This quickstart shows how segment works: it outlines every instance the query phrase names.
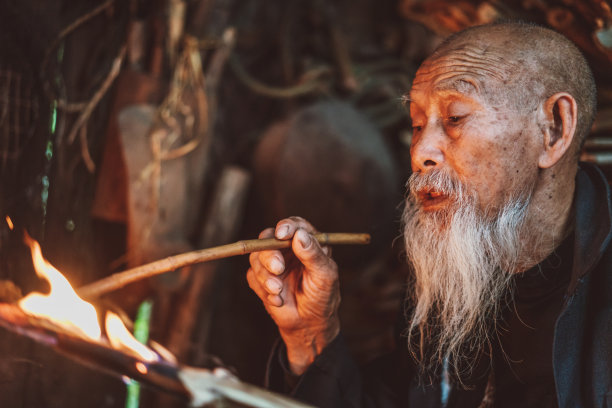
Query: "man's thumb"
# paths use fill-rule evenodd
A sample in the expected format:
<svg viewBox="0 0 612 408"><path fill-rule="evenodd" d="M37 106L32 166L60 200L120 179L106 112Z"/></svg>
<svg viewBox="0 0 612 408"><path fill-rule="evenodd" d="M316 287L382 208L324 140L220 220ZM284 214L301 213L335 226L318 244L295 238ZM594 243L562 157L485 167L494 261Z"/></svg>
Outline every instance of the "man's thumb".
<svg viewBox="0 0 612 408"><path fill-rule="evenodd" d="M306 268L312 272L326 274L333 273L330 258L325 254L318 241L313 236L302 229L298 229L295 234L292 244L293 251L296 256Z"/></svg>

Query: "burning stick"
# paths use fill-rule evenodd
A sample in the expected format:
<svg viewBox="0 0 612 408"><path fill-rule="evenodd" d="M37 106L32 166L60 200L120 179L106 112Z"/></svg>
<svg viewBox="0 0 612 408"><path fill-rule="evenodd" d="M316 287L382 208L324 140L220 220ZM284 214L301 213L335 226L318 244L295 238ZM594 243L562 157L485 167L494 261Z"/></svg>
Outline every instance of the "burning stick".
<svg viewBox="0 0 612 408"><path fill-rule="evenodd" d="M51 318L38 317L28 314L15 304L0 303L0 326L15 333L28 337L43 345L50 347L57 352L70 358L81 364L117 377L125 376L136 379L158 389L191 400L191 394L186 388L178 377L179 367L175 363L159 359L155 361L145 361L125 347L118 348L113 346L105 338L93 339L74 329L58 323Z"/></svg>
<svg viewBox="0 0 612 408"><path fill-rule="evenodd" d="M126 376L187 401L194 407L227 400L236 402L246 407L263 408L283 407L288 408L306 408L310 406L241 381L225 370L218 368L212 370L178 365L172 362L163 360L149 361L143 360L123 347L119 348L102 339L94 340L58 324L52 320L26 314L21 308L14 304L0 303L0 326L13 332L30 338L81 364L113 376L125 378Z"/></svg>
<svg viewBox="0 0 612 408"><path fill-rule="evenodd" d="M238 255L242 255L258 251L283 249L291 246L291 240L262 239L240 241L230 244L185 253L170 257L111 275L105 278L79 288L78 292L81 297L91 299L125 286L130 283L180 268L189 265ZM355 244L360 245L368 244L370 240L370 234L342 233L320 233L314 235L318 242L323 245Z"/></svg>
<svg viewBox="0 0 612 408"><path fill-rule="evenodd" d="M36 273L50 284L50 290L48 294L34 292L19 300L16 304L0 302L0 326L21 335L27 336L41 344L48 346L80 363L117 376L133 378L188 400L195 406L228 399L255 408L285 407L292 408L304 408L306 405L244 383L222 368L207 370L181 366L159 346L148 346L137 341L125 327L117 315L109 311L105 313L105 331L100 326L96 309L77 295L64 275L45 259L38 243L26 235L25 242L29 245ZM241 244L248 251L249 242Z"/></svg>

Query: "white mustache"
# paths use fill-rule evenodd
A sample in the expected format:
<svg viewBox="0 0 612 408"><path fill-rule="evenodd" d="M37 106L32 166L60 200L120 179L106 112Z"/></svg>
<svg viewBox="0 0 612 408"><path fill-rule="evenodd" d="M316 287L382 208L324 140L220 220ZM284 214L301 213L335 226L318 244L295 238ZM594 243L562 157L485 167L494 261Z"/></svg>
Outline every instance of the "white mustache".
<svg viewBox="0 0 612 408"><path fill-rule="evenodd" d="M440 169L434 169L426 173L416 172L411 175L407 182L407 187L413 200L418 199L418 195L422 193L428 193L433 192L441 194L453 199L459 201L464 199L468 190L462 181L458 177Z"/></svg>

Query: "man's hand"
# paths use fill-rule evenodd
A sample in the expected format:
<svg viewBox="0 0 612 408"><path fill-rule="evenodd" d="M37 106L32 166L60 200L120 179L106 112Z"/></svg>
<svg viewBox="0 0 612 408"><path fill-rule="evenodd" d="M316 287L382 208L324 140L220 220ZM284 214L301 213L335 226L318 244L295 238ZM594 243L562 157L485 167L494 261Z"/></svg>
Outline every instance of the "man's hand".
<svg viewBox="0 0 612 408"><path fill-rule="evenodd" d="M340 328L337 312L340 301L337 266L329 255L331 251L329 247L322 248L312 235L317 232L311 224L299 217L290 217L279 222L275 229L269 228L260 233L260 238L292 239L291 249L280 251L264 251L252 253L250 258L251 267L248 271L247 278L249 285L262 300L266 309L277 325L287 348L288 358L293 374L302 375L318 354L338 335Z"/></svg>

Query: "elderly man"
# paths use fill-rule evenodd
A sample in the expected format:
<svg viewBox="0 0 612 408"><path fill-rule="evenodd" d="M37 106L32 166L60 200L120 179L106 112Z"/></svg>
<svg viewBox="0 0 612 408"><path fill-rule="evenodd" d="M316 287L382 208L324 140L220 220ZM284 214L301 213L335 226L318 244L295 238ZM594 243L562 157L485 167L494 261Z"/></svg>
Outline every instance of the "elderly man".
<svg viewBox="0 0 612 408"><path fill-rule="evenodd" d="M458 407L603 407L612 405L612 209L608 184L597 168L578 162L580 148L591 126L595 110L595 86L588 65L574 45L556 32L524 23L506 22L472 28L448 38L419 68L407 99L413 124L412 171L404 216L406 253L413 270L399 330L396 351L378 359L361 372L351 358L342 339L337 311L340 300L337 268L328 251L312 238L314 227L299 217L281 220L274 229L263 230L261 236L292 240L292 252L267 251L251 255L247 279L278 326L283 342L270 360L270 381L300 399L325 407L363 406Z"/></svg>

